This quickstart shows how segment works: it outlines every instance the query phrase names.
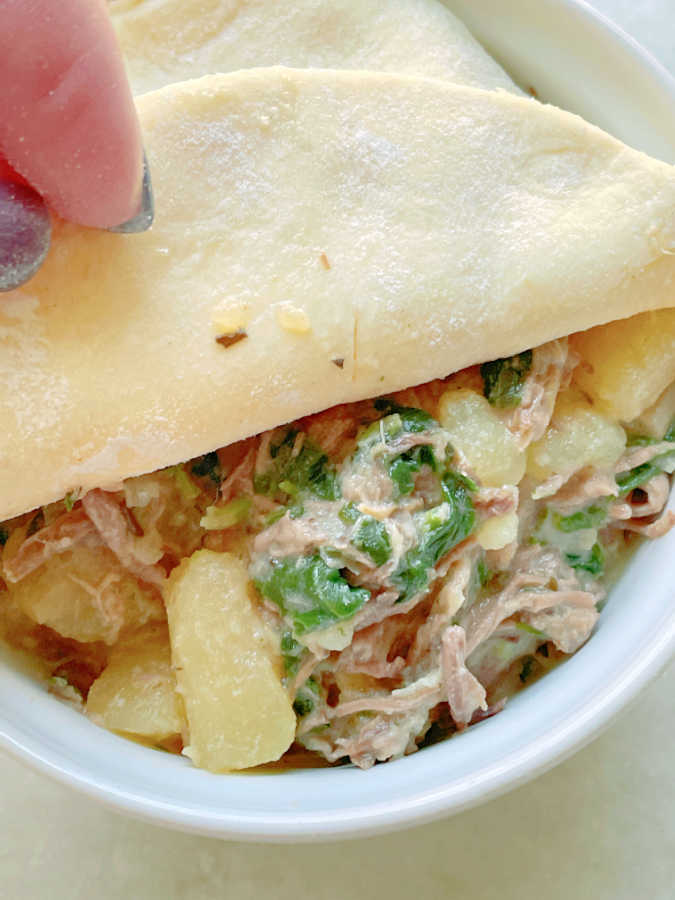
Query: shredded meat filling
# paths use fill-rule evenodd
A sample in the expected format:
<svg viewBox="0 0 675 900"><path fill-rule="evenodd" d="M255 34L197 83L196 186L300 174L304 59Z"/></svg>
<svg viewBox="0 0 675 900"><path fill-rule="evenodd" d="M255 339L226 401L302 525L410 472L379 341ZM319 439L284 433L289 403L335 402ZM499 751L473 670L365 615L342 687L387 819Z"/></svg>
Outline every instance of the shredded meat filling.
<svg viewBox="0 0 675 900"><path fill-rule="evenodd" d="M2 567L5 578L11 582L18 582L34 571L54 556L73 548L79 543L98 534L85 509L77 508L60 516L51 523L23 541L15 555L8 558L3 556Z"/></svg>
<svg viewBox="0 0 675 900"><path fill-rule="evenodd" d="M584 639L588 637L597 617L595 606L601 595L580 588L573 570L562 561L558 552L548 549L532 548L519 553L516 558L513 575L503 590L475 604L461 617L460 622L466 634L468 656L484 641L488 639L503 621L517 613L536 614L554 607L582 607L594 612L595 616L588 615L587 620L590 625Z"/></svg>
<svg viewBox="0 0 675 900"><path fill-rule="evenodd" d="M203 549L235 555L246 564L253 586L244 592L274 639L259 642L263 657L269 651L285 714L298 716L294 740L332 762L348 759L363 768L413 752L421 742L457 732L498 712L515 690L585 644L597 624L605 566L608 578L631 532L654 538L675 525L675 511L668 509L673 442L638 438L614 464L631 432L612 422L615 439L576 388L565 393L578 360L564 337L533 349L529 372L526 353L383 397L339 406L269 431L184 464L132 479L114 489L89 491L68 513L58 503L0 526L2 589L12 613L16 646L37 646L51 629L72 648L53 668L61 695L81 703L93 681L131 632L162 621L166 654L173 651L161 592L174 565L190 571L192 553ZM94 641L102 647L100 665L85 665ZM62 582L54 597L32 582L56 583L56 569ZM77 603L87 610L89 630L81 631ZM77 688L78 663L88 672ZM44 573L20 583L47 562Z"/></svg>
<svg viewBox="0 0 675 900"><path fill-rule="evenodd" d="M466 726L471 720L477 710L487 711L486 692L484 687L466 666L466 636L463 628L459 626L452 626L445 629L441 641L441 665L444 686L451 714L456 724L461 727Z"/></svg>
<svg viewBox="0 0 675 900"><path fill-rule="evenodd" d="M563 338L543 345L533 350L532 367L523 387L521 402L510 414L507 420L508 427L516 437L520 448L524 449L543 435L550 421L558 394L561 388L567 386L573 370L578 361L575 355L569 351L567 338Z"/></svg>
<svg viewBox="0 0 675 900"><path fill-rule="evenodd" d="M160 586L165 581L166 573L161 567L148 561L147 554L139 536L132 533L127 519L120 504L112 495L98 489L88 492L82 499L83 508L104 542L127 570L143 581ZM156 559L162 557L160 552Z"/></svg>

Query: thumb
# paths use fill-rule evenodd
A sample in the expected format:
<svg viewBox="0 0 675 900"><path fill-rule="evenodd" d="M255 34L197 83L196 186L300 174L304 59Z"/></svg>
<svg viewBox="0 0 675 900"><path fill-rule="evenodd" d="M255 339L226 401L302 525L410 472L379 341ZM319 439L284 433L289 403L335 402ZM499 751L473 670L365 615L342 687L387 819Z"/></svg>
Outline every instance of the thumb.
<svg viewBox="0 0 675 900"><path fill-rule="evenodd" d="M102 0L3 0L0 42L0 152L46 199L51 207L64 218L89 226L112 227L135 216L140 207L143 172L143 157L140 130L133 101L113 29Z"/></svg>

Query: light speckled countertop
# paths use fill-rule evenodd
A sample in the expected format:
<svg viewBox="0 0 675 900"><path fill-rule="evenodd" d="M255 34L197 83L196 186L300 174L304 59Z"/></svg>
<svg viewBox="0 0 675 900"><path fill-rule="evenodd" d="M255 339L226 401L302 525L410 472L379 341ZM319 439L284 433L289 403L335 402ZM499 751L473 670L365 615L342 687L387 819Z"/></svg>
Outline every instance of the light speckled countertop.
<svg viewBox="0 0 675 900"><path fill-rule="evenodd" d="M4 831L0 847L0 899L5 900L112 900L125 897L172 900L209 900L213 898L293 900L310 896L315 900L407 900L411 896L424 900L461 897L471 900L635 900L671 900L675 895L675 663L596 742L548 774L500 799L452 819L391 836L317 846L279 847L236 844L176 834L123 818L1 756L0 760L0 811ZM630 32L675 72L675 0L595 0L594 5Z"/></svg>

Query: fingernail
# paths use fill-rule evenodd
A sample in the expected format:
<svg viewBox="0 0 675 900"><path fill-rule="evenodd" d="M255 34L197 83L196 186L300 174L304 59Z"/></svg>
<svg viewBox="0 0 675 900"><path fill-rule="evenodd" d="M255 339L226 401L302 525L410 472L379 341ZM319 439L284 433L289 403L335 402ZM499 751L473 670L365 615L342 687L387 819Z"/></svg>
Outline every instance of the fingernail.
<svg viewBox="0 0 675 900"><path fill-rule="evenodd" d="M143 176L140 211L132 218L122 224L106 229L114 233L130 234L143 232L149 229L153 223L154 217L154 201L150 174L146 156L144 151Z"/></svg>
<svg viewBox="0 0 675 900"><path fill-rule="evenodd" d="M27 185L5 181L0 183L0 291L5 292L15 289L30 279L37 271L43 262L49 249L51 237L51 221L49 211L42 197Z"/></svg>

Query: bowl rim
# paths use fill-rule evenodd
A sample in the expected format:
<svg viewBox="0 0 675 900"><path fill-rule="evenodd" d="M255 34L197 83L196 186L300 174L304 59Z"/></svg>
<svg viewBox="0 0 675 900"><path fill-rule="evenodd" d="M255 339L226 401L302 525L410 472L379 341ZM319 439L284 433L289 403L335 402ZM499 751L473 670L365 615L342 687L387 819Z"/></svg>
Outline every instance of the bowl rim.
<svg viewBox="0 0 675 900"><path fill-rule="evenodd" d="M112 809L142 821L184 832L228 839L268 843L303 843L372 836L427 823L467 810L510 791L534 779L563 761L595 739L630 702L634 700L644 687L664 670L675 650L675 608L663 624L663 628L644 654L639 655L605 691L590 694L588 701L577 709L575 719L565 718L533 745L496 759L463 785L450 785L415 792L403 798L321 813L300 813L291 810L272 814L266 811L244 815L225 811L214 813L141 796L81 770L67 758L53 759L30 739L0 729L0 746L17 760ZM359 776L368 778L368 772L358 772ZM546 678L537 684L545 687ZM126 739L112 736L126 744Z"/></svg>
<svg viewBox="0 0 675 900"><path fill-rule="evenodd" d="M0 748L37 771L133 817L175 829L231 839L282 842L327 840L376 834L427 822L467 809L506 792L538 776L586 745L611 723L614 717L666 666L675 651L675 608L665 615L659 631L642 653L630 660L615 681L593 693L577 708L575 717L562 719L532 746L496 759L463 784L411 790L406 795L358 807L308 813L287 810L272 814L264 810L244 815L223 810L216 812L164 802L125 789L122 785L96 775L94 765L87 770L66 756L43 746L37 738L14 723L0 720ZM640 44L584 0L540 0L556 15L580 18L585 28L631 57L647 84L675 107L675 79Z"/></svg>

